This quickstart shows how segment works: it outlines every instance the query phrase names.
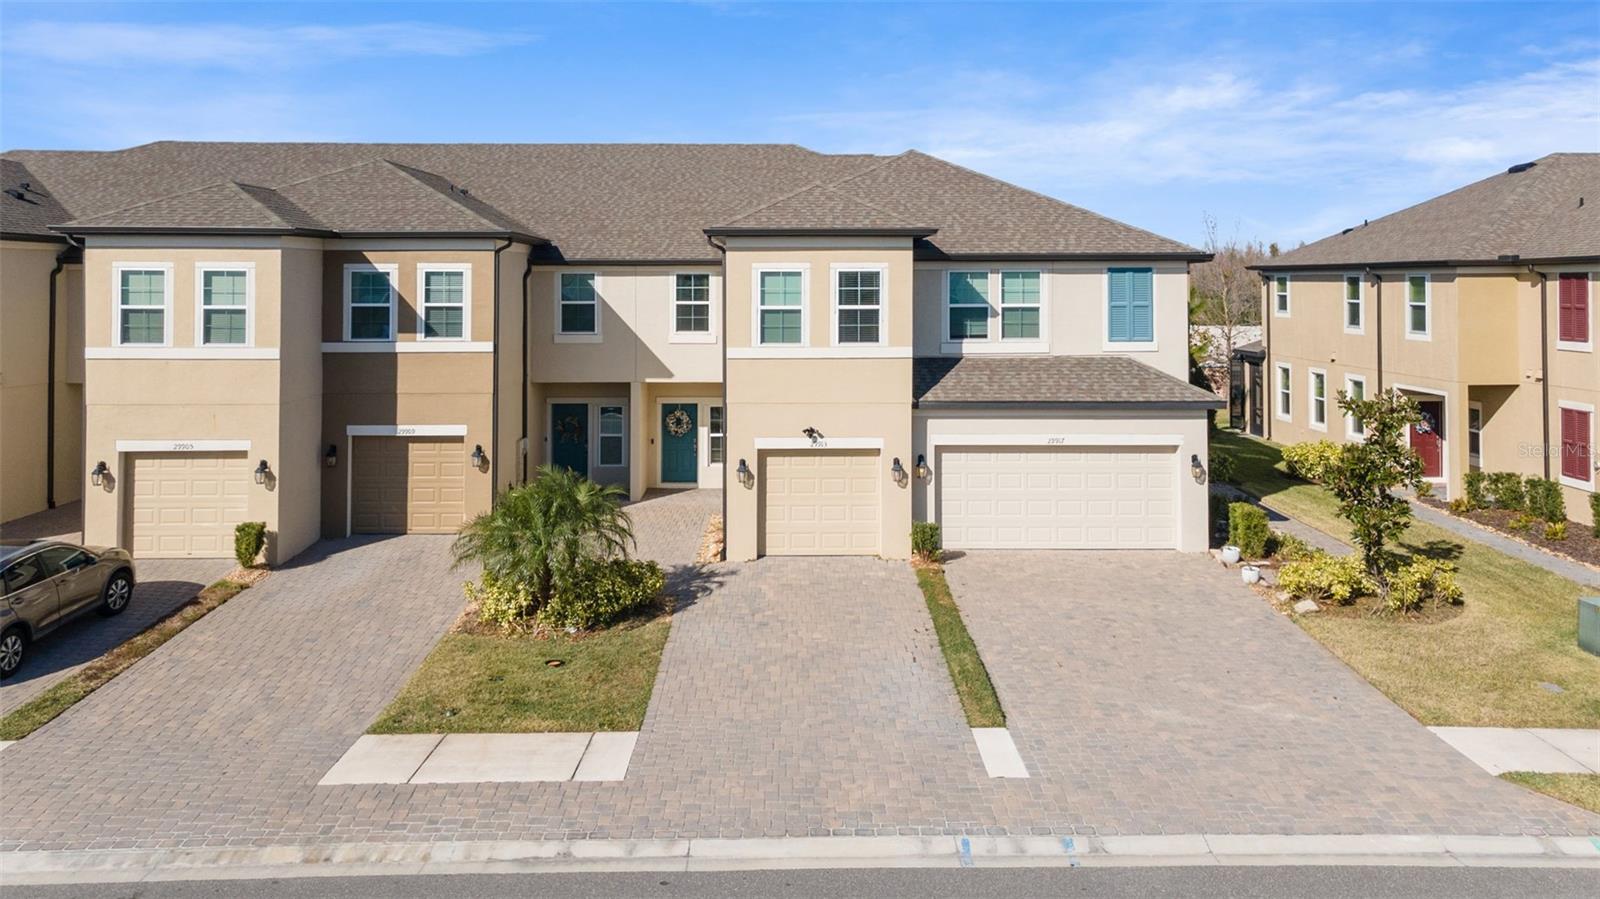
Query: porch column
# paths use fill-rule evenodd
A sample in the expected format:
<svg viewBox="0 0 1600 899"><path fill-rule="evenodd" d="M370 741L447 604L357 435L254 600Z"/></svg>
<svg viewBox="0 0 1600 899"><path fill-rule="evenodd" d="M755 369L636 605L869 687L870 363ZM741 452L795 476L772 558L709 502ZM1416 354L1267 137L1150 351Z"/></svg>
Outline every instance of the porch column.
<svg viewBox="0 0 1600 899"><path fill-rule="evenodd" d="M651 455L648 451L653 416L649 408L646 386L643 382L631 382L629 407L632 411L629 433L629 493L632 500L636 501L642 498L645 492Z"/></svg>

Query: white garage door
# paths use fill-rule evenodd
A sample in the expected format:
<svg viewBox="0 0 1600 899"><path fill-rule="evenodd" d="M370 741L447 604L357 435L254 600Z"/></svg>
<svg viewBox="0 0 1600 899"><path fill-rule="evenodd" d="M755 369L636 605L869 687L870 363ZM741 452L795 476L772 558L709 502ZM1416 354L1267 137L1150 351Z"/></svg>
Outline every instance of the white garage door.
<svg viewBox="0 0 1600 899"><path fill-rule="evenodd" d="M765 555L871 555L879 552L880 519L879 454L875 451L798 451L762 453L760 482L761 553Z"/></svg>
<svg viewBox="0 0 1600 899"><path fill-rule="evenodd" d="M202 453L136 454L128 467L131 478L129 521L131 550L137 558L232 557L234 527L246 519L249 490L253 482L252 467L245 453L207 454Z"/></svg>
<svg viewBox="0 0 1600 899"><path fill-rule="evenodd" d="M1176 499L1177 458L1173 449L1156 447L983 448L951 448L941 451L936 474L944 546L954 549L1003 548L1049 549L1062 548L1175 548L1177 540Z"/></svg>

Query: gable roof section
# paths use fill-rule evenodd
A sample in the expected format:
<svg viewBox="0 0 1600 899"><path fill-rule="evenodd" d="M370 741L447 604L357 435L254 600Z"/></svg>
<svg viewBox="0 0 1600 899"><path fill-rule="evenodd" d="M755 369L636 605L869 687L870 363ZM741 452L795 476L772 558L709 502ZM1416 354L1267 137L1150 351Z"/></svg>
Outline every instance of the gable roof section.
<svg viewBox="0 0 1600 899"><path fill-rule="evenodd" d="M1218 396L1137 361L1121 356L995 356L917 357L913 364L913 401L915 405L1100 406L1139 404L1220 408L1225 404Z"/></svg>
<svg viewBox="0 0 1600 899"><path fill-rule="evenodd" d="M67 212L46 187L22 163L9 159L0 159L0 226L0 237L5 239L65 243L65 237L51 229L51 225L66 221Z"/></svg>
<svg viewBox="0 0 1600 899"><path fill-rule="evenodd" d="M316 211L316 217L340 235L452 235L489 234L541 241L532 230L438 175L386 159L368 161L283 185L276 192L299 206Z"/></svg>
<svg viewBox="0 0 1600 899"><path fill-rule="evenodd" d="M260 234L265 233L289 234L310 231L329 233L306 213L269 189L232 181L223 181L140 203L121 209L74 221L66 229L78 233L185 232L207 231Z"/></svg>
<svg viewBox="0 0 1600 899"><path fill-rule="evenodd" d="M1560 153L1548 155L1525 167L1520 166L1281 255L1255 268L1263 270L1348 266L1433 263L1502 264L1506 262L1600 257L1600 153Z"/></svg>
<svg viewBox="0 0 1600 899"><path fill-rule="evenodd" d="M870 234L896 234L923 237L936 233L936 228L918 225L908 219L823 184L814 183L733 219L726 224L706 229L708 234L766 234L789 233Z"/></svg>

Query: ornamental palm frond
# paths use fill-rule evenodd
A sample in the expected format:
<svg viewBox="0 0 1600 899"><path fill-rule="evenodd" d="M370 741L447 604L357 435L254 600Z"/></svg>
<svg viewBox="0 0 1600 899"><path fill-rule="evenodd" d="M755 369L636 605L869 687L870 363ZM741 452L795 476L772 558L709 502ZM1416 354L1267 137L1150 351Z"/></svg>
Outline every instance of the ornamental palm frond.
<svg viewBox="0 0 1600 899"><path fill-rule="evenodd" d="M456 564L473 560L482 565L487 580L529 586L542 606L555 591L571 583L583 561L627 557L634 543L631 518L621 505L627 494L621 488L595 483L562 467L542 466L528 483L506 490L491 510L476 517L463 528L452 546Z"/></svg>

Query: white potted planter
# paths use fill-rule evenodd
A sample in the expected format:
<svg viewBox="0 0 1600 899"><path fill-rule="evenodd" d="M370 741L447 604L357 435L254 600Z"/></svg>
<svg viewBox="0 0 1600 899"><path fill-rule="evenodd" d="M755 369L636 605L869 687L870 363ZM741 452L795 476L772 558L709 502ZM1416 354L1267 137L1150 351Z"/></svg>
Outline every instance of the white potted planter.
<svg viewBox="0 0 1600 899"><path fill-rule="evenodd" d="M1237 564L1241 558L1241 551L1239 547L1231 545L1225 545L1221 550L1221 558L1223 562L1230 565Z"/></svg>
<svg viewBox="0 0 1600 899"><path fill-rule="evenodd" d="M1251 564L1246 564L1240 570L1243 583L1247 585L1253 585L1260 581L1261 574L1260 569L1257 565Z"/></svg>

